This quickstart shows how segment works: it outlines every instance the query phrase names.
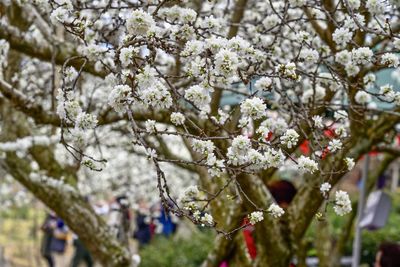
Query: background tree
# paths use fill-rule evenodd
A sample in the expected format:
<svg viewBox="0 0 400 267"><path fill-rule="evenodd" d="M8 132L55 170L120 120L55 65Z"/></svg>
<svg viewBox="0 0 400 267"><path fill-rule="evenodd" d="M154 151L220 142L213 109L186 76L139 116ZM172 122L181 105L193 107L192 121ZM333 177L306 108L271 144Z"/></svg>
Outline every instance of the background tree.
<svg viewBox="0 0 400 267"><path fill-rule="evenodd" d="M1 1L0 50L1 133L2 167L36 196L60 215L105 266L129 266L131 260L127 249L117 242L104 223L84 200L81 184L104 172L109 176L119 154L146 156L153 169L154 187L166 209L195 223L214 228L220 235L203 266L217 266L224 258L239 266L287 266L293 256L301 254L303 237L312 220L322 207L333 208L341 217L352 210L347 192L337 191L331 196L330 191L362 155L375 148L397 157L398 151L392 146L399 117L400 94L390 85L379 86L374 74L380 70L399 67L400 29L398 1L357 0L221 1L80 1L58 0L54 1ZM275 204L267 186L277 171L294 167L297 171L298 194L285 210ZM254 263L247 258L239 233L245 217L250 224L255 224L257 257ZM133 196L141 194L131 186L136 178L124 180L125 174L111 178ZM190 185L182 194L178 189L185 186L185 179ZM96 172L89 175L81 166ZM298 148L308 147L304 156ZM384 110L375 103L387 103ZM170 186L174 179L180 186Z"/></svg>

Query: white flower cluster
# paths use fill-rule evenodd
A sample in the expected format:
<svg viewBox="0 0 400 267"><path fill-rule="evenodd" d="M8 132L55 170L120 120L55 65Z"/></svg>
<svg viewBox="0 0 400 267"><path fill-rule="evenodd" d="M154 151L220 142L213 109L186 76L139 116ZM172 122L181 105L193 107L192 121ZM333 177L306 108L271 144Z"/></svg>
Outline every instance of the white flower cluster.
<svg viewBox="0 0 400 267"><path fill-rule="evenodd" d="M385 9L386 1L378 0L367 0L366 5L366 7L371 14L374 15L378 15L384 13Z"/></svg>
<svg viewBox="0 0 400 267"><path fill-rule="evenodd" d="M258 222L261 222L263 219L264 221L263 212L259 211L255 211L248 215L248 217L250 224L254 225L255 224Z"/></svg>
<svg viewBox="0 0 400 267"><path fill-rule="evenodd" d="M317 115L314 115L312 118L314 122L314 126L319 129L325 128L324 127L323 120L321 116Z"/></svg>
<svg viewBox="0 0 400 267"><path fill-rule="evenodd" d="M138 35L145 36L148 34L149 30L153 28L155 26L155 22L151 15L146 12L142 10L137 9L137 10L132 11L129 15L126 21L126 27L128 32L133 35Z"/></svg>
<svg viewBox="0 0 400 267"><path fill-rule="evenodd" d="M193 140L192 145L192 147L194 151L203 155L207 155L212 154L215 148L215 147L212 141L208 140L207 141L199 140Z"/></svg>
<svg viewBox="0 0 400 267"><path fill-rule="evenodd" d="M272 203L274 204L271 204L267 210L270 215L275 218L278 218L282 216L285 212L279 205Z"/></svg>
<svg viewBox="0 0 400 267"><path fill-rule="evenodd" d="M347 157L344 161L345 161L347 168L349 171L353 169L355 165L354 159L352 158Z"/></svg>
<svg viewBox="0 0 400 267"><path fill-rule="evenodd" d="M227 78L232 76L236 74L237 67L238 63L238 55L234 52L227 49L222 49L216 54L215 59L215 66L217 73Z"/></svg>
<svg viewBox="0 0 400 267"><path fill-rule="evenodd" d="M295 63L291 62L290 62L286 64L281 64L276 67L277 72L282 76L282 77L287 78L294 80L296 80L298 79L298 75L296 73L297 68Z"/></svg>
<svg viewBox="0 0 400 267"><path fill-rule="evenodd" d="M123 67L128 67L132 62L133 56L139 53L139 48L131 46L128 47L123 47L120 51L119 59Z"/></svg>
<svg viewBox="0 0 400 267"><path fill-rule="evenodd" d="M320 190L321 192L324 197L327 197L328 193L329 192L331 188L331 184L327 182L326 182L322 184L321 183Z"/></svg>
<svg viewBox="0 0 400 267"><path fill-rule="evenodd" d="M289 149L293 147L297 144L299 138L299 134L293 129L288 129L284 134L284 135L280 137L280 140L282 144L287 146Z"/></svg>
<svg viewBox="0 0 400 267"><path fill-rule="evenodd" d="M303 172L308 172L313 173L318 170L318 163L308 157L301 155L298 159L298 169Z"/></svg>
<svg viewBox="0 0 400 267"><path fill-rule="evenodd" d="M81 130L94 129L97 125L98 120L97 119L95 115L88 113L83 112L79 113L76 119L75 127L80 129Z"/></svg>
<svg viewBox="0 0 400 267"><path fill-rule="evenodd" d="M213 218L210 214L206 213L201 217L200 221L204 224L210 226L214 225L214 220Z"/></svg>
<svg viewBox="0 0 400 267"><path fill-rule="evenodd" d="M209 90L206 89L200 85L194 85L185 91L185 98L189 101L191 102L198 108L202 111L208 112L210 108L209 105L211 101L211 98L209 94Z"/></svg>
<svg viewBox="0 0 400 267"><path fill-rule="evenodd" d="M334 139L329 142L328 147L329 152L334 153L341 149L342 147L342 143L341 141L337 139Z"/></svg>
<svg viewBox="0 0 400 267"><path fill-rule="evenodd" d="M250 139L246 136L241 135L234 138L231 145L228 149L227 156L229 160L228 164L229 163L235 165L239 165L247 163L248 159L248 154L251 148L251 143Z"/></svg>
<svg viewBox="0 0 400 267"><path fill-rule="evenodd" d="M266 106L261 99L257 97L254 97L250 99L246 99L240 106L242 114L246 117L252 118L256 120L261 118L265 116L266 114Z"/></svg>
<svg viewBox="0 0 400 267"><path fill-rule="evenodd" d="M351 212L352 211L351 202L348 193L344 191L340 190L335 192L335 201L334 210L337 215L342 216L347 214Z"/></svg>
<svg viewBox="0 0 400 267"><path fill-rule="evenodd" d="M270 91L272 86L272 79L268 77L262 77L256 81L254 85L256 89L264 91Z"/></svg>
<svg viewBox="0 0 400 267"><path fill-rule="evenodd" d="M364 91L358 91L355 96L355 100L358 104L362 105L369 104L367 103L371 102L372 98L370 94Z"/></svg>
<svg viewBox="0 0 400 267"><path fill-rule="evenodd" d="M185 121L185 117L182 113L178 112L173 112L170 117L172 123L177 126L182 125L183 125Z"/></svg>
<svg viewBox="0 0 400 267"><path fill-rule="evenodd" d="M125 110L125 105L127 100L128 100L131 90L131 88L127 85L116 85L112 90L108 98L108 102L110 106L114 108L114 110L122 114Z"/></svg>
<svg viewBox="0 0 400 267"><path fill-rule="evenodd" d="M336 44L342 47L343 47L352 40L353 34L348 28L341 27L343 28L337 28L332 35L332 38Z"/></svg>
<svg viewBox="0 0 400 267"><path fill-rule="evenodd" d="M381 59L381 63L388 66L389 67L397 68L399 65L399 57L395 54L390 53L386 53L382 55Z"/></svg>

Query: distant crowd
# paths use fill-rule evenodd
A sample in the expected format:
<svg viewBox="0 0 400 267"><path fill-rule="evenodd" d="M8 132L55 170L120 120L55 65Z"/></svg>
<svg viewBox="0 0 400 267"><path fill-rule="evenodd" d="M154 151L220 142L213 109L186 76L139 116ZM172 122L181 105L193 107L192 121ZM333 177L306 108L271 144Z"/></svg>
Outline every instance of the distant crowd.
<svg viewBox="0 0 400 267"><path fill-rule="evenodd" d="M108 202L104 201L93 204L93 208L98 215L104 218L111 232L115 235L118 240L124 244L130 249L134 259L139 263L140 257L136 254L137 250L147 245L157 235L162 235L166 237L170 237L176 232L178 225L178 218L166 212L160 203L150 205L144 200L139 201L134 210L130 206L126 196L119 196ZM49 267L77 267L84 263L88 267L94 266L94 261L89 251L76 235L71 231L64 221L51 211L47 214L46 218L41 227L43 233L43 237L41 247L41 254ZM72 241L74 248L74 253L71 259L66 259L65 255L68 245ZM135 239L138 246L133 245L130 239Z"/></svg>

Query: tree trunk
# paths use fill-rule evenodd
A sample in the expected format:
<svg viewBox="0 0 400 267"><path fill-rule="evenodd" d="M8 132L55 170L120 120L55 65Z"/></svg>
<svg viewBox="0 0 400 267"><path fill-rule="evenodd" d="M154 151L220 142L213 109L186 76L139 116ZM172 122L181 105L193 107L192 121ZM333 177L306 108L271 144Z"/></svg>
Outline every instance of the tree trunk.
<svg viewBox="0 0 400 267"><path fill-rule="evenodd" d="M98 216L94 212L87 202L81 197L77 191L69 190L67 186L43 182L39 182L32 180L29 176L29 166L26 161L20 159L13 153L7 153L6 163L6 167L10 174L50 208L56 212L79 237L92 253L95 259L97 259L106 267L127 267L131 265L131 260L127 249L120 245L114 236L112 236L105 222Z"/></svg>

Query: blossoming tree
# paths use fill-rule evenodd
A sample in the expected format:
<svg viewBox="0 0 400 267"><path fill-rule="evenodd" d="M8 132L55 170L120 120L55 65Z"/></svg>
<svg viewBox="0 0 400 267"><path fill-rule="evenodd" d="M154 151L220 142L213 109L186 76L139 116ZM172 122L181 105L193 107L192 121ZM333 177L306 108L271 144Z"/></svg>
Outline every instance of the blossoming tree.
<svg viewBox="0 0 400 267"><path fill-rule="evenodd" d="M399 151L392 145L396 133L395 126L399 121L400 94L390 84L381 86L375 74L384 69L392 69L398 77L400 42L399 0L304 0L270 1L238 0L183 1L171 0L23 1L2 0L0 6L1 18L0 32L1 152L1 166L38 198L59 214L105 266L130 266L131 260L127 248L117 242L104 223L84 200L78 186L84 173L91 169L93 178L112 168L121 154L131 168L143 164L138 160L127 160L133 154L146 158L153 171L150 177L164 207L178 216L213 229L220 235L203 266L215 266L227 259L236 266L288 266L291 259L301 254L301 241L314 216L323 217L325 208L331 208L341 217L351 212L351 203L345 191L330 192L361 156L373 149L387 154L386 164L397 157ZM274 174L285 168L296 168L298 191L293 201L284 209L275 203L267 187ZM245 256L246 250L238 232L248 224L255 224L257 257L253 263ZM193 177L181 195L170 182L177 177ZM187 173L181 176L165 169L172 166ZM134 181L129 179L124 185L129 187ZM300 154L299 146L308 147ZM114 180L123 179L116 174Z"/></svg>

